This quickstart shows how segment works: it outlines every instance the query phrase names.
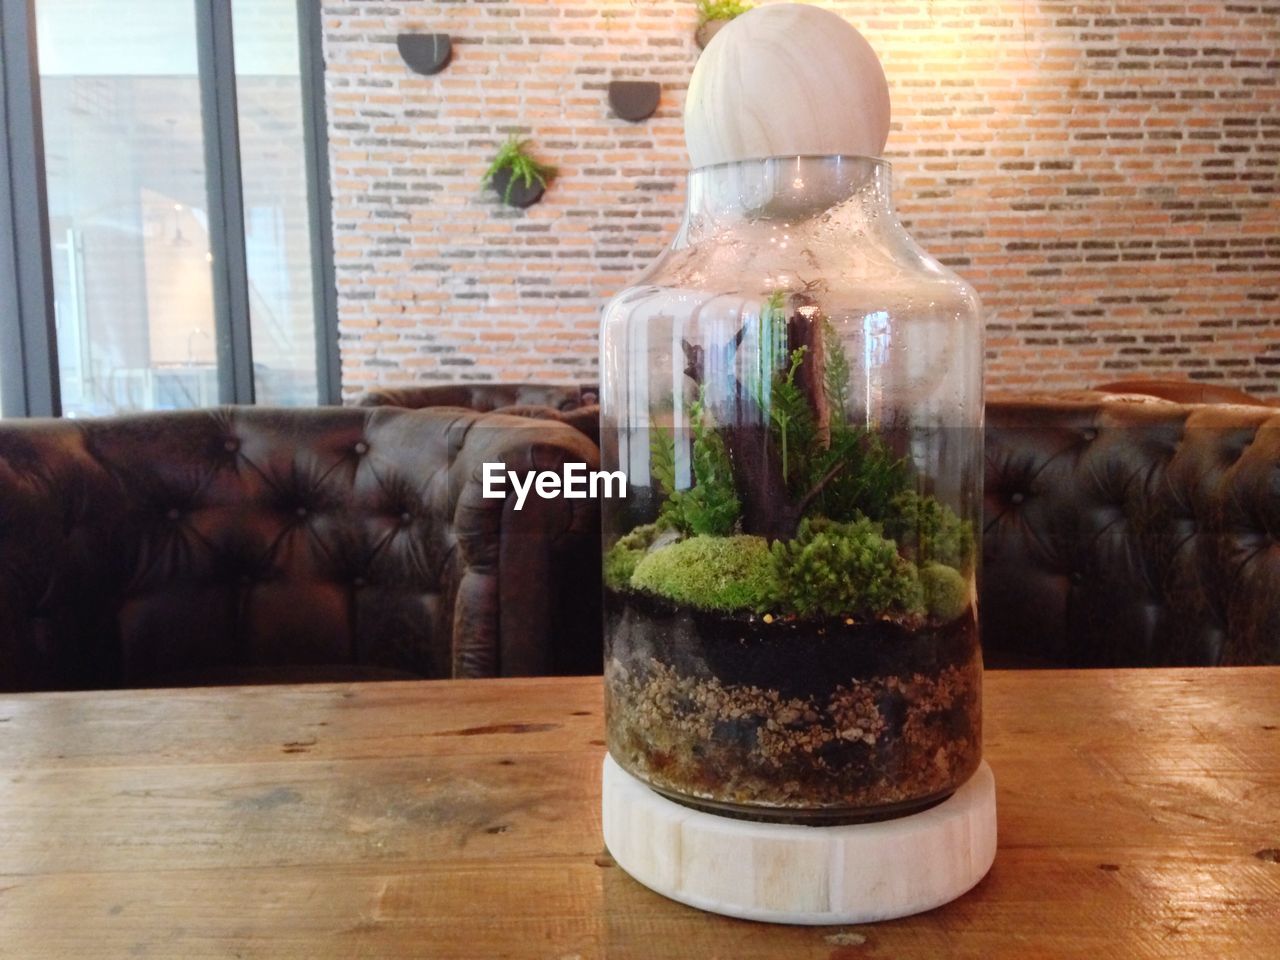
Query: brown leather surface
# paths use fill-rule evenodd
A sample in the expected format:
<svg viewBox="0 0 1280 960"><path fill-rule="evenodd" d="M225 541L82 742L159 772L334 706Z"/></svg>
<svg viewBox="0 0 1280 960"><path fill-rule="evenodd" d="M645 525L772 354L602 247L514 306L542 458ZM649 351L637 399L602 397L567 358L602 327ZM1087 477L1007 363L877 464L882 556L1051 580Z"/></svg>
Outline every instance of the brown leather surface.
<svg viewBox="0 0 1280 960"><path fill-rule="evenodd" d="M453 406L488 412L508 407L549 407L562 413L598 403L598 387L594 385L578 385L562 386L538 384L476 383L472 384L445 384L421 387L384 389L371 391L359 399L358 406L394 406L412 409L431 407Z"/></svg>
<svg viewBox="0 0 1280 960"><path fill-rule="evenodd" d="M512 470L555 469L572 460L598 466L597 449L578 432L561 424L460 410L225 408L94 420L14 420L0 422L0 690L222 682L239 677L483 676L595 670L599 663L598 576L598 513L594 502L530 498L518 513L513 501L481 498L481 464L501 460ZM571 592L577 606L562 605Z"/></svg>
<svg viewBox="0 0 1280 960"><path fill-rule="evenodd" d="M360 406L395 406L410 409L454 406L474 410L500 412L511 415L552 420L568 424L599 445L599 429L598 387L594 385L570 386L565 387L533 384L486 384L447 385L372 391L358 400Z"/></svg>
<svg viewBox="0 0 1280 960"><path fill-rule="evenodd" d="M982 608L983 642L994 658L1080 666L1244 664L1280 663L1280 411L1264 406L1175 403L1156 399L1083 392L1069 395L994 399L987 404L984 557Z"/></svg>
<svg viewBox="0 0 1280 960"><path fill-rule="evenodd" d="M989 663L1008 666L1280 663L1280 412L1266 406L1171 403L1151 396L1204 397L1239 404L1252 399L1236 391L1171 381L1127 381L1108 385L1108 391L988 397L987 414L982 622ZM506 404L519 392L511 385L471 386L482 405ZM440 397L439 388L424 388L417 403ZM543 405L536 415L560 420L564 415ZM594 420L596 407L578 409ZM599 563L595 554L580 563Z"/></svg>
<svg viewBox="0 0 1280 960"><path fill-rule="evenodd" d="M1219 403L1265 405L1267 402L1237 389L1200 381L1134 379L1112 382L1096 386L1092 390L1103 393L1138 394L1184 403Z"/></svg>
<svg viewBox="0 0 1280 960"><path fill-rule="evenodd" d="M98 420L0 422L0 690L382 676L477 676L598 670L600 650L598 504L530 497L524 509L480 497L480 463L502 459L513 469L553 468L572 460L598 467L598 451L582 432L541 419L596 418L594 406L562 411L536 403L520 418L448 408L416 411L367 408L286 411L243 408ZM1135 395L1082 391L1069 394L995 397L988 400L983 595L983 640L993 663L1063 665L1280 663L1280 412L1265 406L1177 403Z"/></svg>

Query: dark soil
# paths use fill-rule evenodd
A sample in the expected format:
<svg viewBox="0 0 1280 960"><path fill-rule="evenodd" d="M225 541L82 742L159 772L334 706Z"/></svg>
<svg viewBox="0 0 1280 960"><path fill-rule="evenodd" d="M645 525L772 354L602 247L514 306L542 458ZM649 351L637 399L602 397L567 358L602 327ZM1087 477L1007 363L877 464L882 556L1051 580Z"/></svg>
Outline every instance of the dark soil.
<svg viewBox="0 0 1280 960"><path fill-rule="evenodd" d="M947 624L885 620L859 622L842 619L799 621L696 611L636 593L612 592L608 598L605 668L610 752L625 768L679 801L749 818L809 822L855 821L899 814L940 801L970 776L980 760L980 655L974 610Z"/></svg>

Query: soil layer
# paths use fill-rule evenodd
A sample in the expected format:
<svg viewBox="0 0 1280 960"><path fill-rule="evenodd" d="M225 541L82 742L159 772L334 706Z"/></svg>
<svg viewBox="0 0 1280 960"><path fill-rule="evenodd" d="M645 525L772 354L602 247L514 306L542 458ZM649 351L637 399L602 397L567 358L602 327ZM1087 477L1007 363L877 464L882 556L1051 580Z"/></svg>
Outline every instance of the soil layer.
<svg viewBox="0 0 1280 960"><path fill-rule="evenodd" d="M884 620L861 622L850 619L790 620L697 611L636 593L610 592L607 607L605 666L608 741L611 754L622 767L678 802L750 819L816 823L853 822L901 815L943 800L972 774L981 759L981 657L974 609L946 624Z"/></svg>

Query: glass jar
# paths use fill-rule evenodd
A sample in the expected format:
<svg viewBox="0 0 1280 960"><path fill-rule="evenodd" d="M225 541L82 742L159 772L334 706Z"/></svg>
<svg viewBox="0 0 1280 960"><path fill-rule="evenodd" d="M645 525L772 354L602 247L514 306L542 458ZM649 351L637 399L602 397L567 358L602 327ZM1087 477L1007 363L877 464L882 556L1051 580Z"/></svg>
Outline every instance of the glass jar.
<svg viewBox="0 0 1280 960"><path fill-rule="evenodd" d="M711 811L755 819L807 823L855 822L910 813L946 798L975 771L981 756L981 671L975 585L982 470L982 326L976 293L912 242L891 208L889 164L857 155L746 160L696 169L689 177L686 216L671 246L636 283L613 298L603 312L601 341L603 466L627 475L627 497L604 501L606 714L609 752L623 768L674 800Z"/></svg>

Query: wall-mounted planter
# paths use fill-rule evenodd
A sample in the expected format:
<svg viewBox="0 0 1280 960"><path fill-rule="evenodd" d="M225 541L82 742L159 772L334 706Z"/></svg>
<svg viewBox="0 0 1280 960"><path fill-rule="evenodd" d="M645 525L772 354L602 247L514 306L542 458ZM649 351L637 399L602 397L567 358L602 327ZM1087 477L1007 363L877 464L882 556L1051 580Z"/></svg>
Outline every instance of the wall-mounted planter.
<svg viewBox="0 0 1280 960"><path fill-rule="evenodd" d="M492 187L499 197L510 206L522 209L529 207L538 202L545 193L545 186L535 179L527 186L523 177L517 176L512 184L512 170L504 169L494 173L491 182ZM510 193L507 192L510 184Z"/></svg>
<svg viewBox="0 0 1280 960"><path fill-rule="evenodd" d="M608 84L608 97L611 108L618 117L629 122L638 122L648 118L655 112L659 104L661 88L659 83L651 81L628 81L614 80Z"/></svg>
<svg viewBox="0 0 1280 960"><path fill-rule="evenodd" d="M444 69L451 57L451 37L447 34L406 34L397 35L397 46L403 60L415 72L424 75L433 75Z"/></svg>
<svg viewBox="0 0 1280 960"><path fill-rule="evenodd" d="M700 49L705 49L717 33L732 20L725 19L714 19L705 21L698 26L695 33L695 40Z"/></svg>

